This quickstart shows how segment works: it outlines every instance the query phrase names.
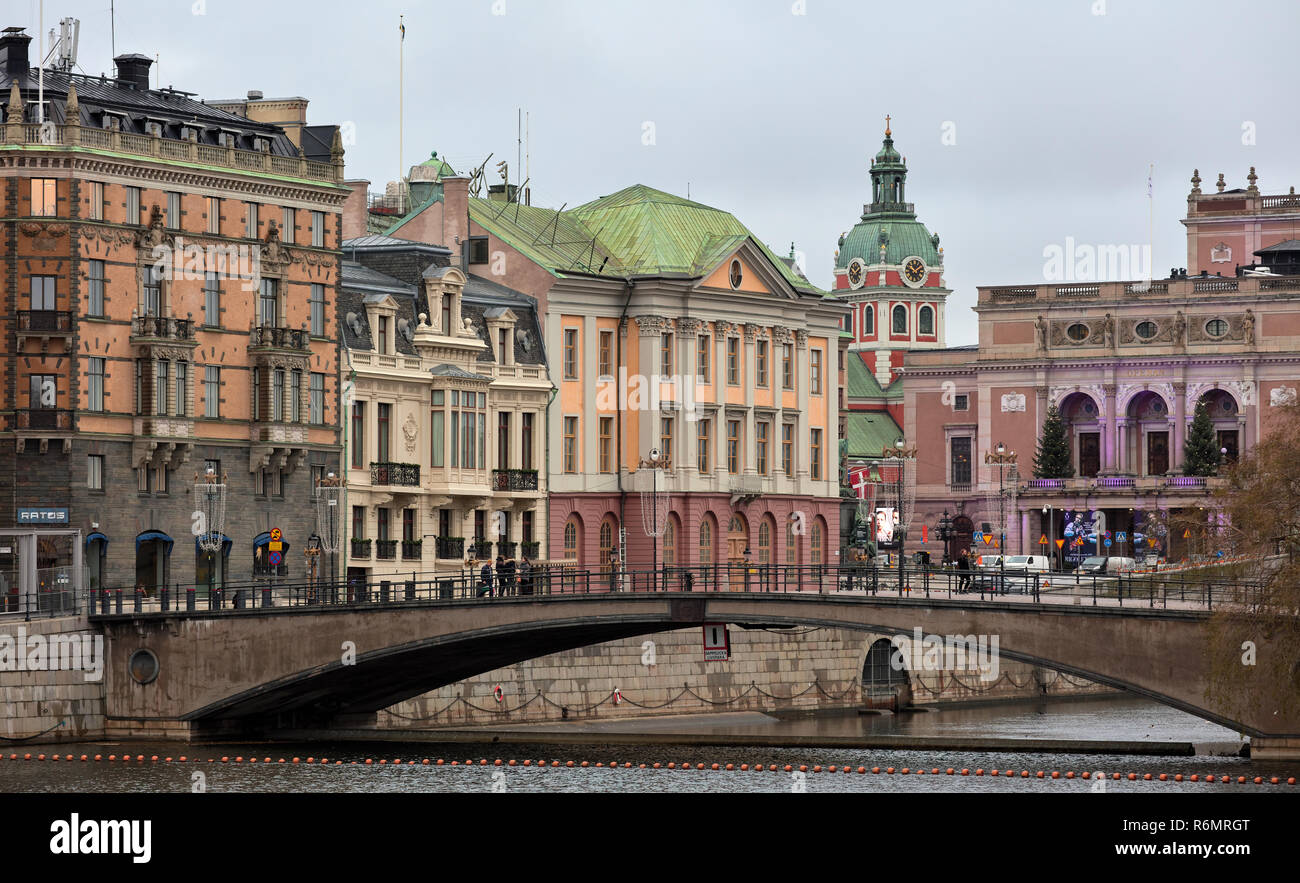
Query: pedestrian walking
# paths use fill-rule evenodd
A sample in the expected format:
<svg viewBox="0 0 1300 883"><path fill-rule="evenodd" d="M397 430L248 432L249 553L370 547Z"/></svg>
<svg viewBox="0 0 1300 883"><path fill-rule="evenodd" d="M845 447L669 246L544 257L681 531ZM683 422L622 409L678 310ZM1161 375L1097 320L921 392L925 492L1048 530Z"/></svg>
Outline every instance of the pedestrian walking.
<svg viewBox="0 0 1300 883"><path fill-rule="evenodd" d="M513 558L508 558L503 561L502 569L498 575L499 579L502 583L501 590L503 594L512 596L517 595L518 591L516 580L516 564Z"/></svg>
<svg viewBox="0 0 1300 883"><path fill-rule="evenodd" d="M959 573L958 592L963 593L969 591L971 580L970 572L971 570L971 561L968 549L963 549L959 557L957 565L957 569Z"/></svg>
<svg viewBox="0 0 1300 883"><path fill-rule="evenodd" d="M531 596L534 590L533 581L533 567L526 554L520 563L519 570L520 594Z"/></svg>
<svg viewBox="0 0 1300 883"><path fill-rule="evenodd" d="M485 595L491 598L493 589L493 568L491 560L488 560L484 562L480 571L480 586L477 594L481 597Z"/></svg>

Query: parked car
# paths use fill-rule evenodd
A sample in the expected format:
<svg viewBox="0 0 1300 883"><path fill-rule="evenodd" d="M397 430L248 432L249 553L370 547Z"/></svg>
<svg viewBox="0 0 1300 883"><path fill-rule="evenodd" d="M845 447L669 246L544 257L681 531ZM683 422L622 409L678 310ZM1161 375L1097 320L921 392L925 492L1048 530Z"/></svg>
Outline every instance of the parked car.
<svg viewBox="0 0 1300 883"><path fill-rule="evenodd" d="M1014 555L1012 556L983 556L978 560L977 569L972 578L972 589L978 591L1007 593L1012 592L1022 593L1032 591L1041 578L1039 574L1047 574L1050 570L1050 559L1043 555Z"/></svg>
<svg viewBox="0 0 1300 883"><path fill-rule="evenodd" d="M1078 572L1082 575L1113 575L1132 572L1138 568L1134 558L1115 556L1094 556L1086 559L1079 565Z"/></svg>

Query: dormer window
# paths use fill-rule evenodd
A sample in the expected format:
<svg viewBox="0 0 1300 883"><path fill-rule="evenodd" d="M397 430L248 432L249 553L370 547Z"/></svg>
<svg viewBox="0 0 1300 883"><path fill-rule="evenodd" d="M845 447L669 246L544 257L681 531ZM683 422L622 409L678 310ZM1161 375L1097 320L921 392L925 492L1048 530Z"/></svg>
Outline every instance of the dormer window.
<svg viewBox="0 0 1300 883"><path fill-rule="evenodd" d="M237 146L235 134L227 131L221 131L218 135L218 141L221 147L226 148L233 148Z"/></svg>
<svg viewBox="0 0 1300 883"><path fill-rule="evenodd" d="M389 354L389 318L386 316L380 316L377 323L378 326L377 353L385 355Z"/></svg>
<svg viewBox="0 0 1300 883"><path fill-rule="evenodd" d="M163 127L160 122L152 121L145 121L145 133L153 137L162 137L163 133Z"/></svg>
<svg viewBox="0 0 1300 883"><path fill-rule="evenodd" d="M445 335L449 336L452 332L452 321L454 317L454 296L448 292L441 295L441 318L440 331Z"/></svg>

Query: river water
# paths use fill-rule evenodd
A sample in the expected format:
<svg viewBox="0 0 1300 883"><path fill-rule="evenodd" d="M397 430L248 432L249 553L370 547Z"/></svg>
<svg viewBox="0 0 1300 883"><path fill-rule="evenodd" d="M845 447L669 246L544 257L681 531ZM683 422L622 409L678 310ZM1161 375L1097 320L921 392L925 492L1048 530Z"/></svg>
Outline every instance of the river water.
<svg viewBox="0 0 1300 883"><path fill-rule="evenodd" d="M1195 792L1300 793L1300 786L1286 786L1286 778L1300 775L1300 762L1262 762L1204 755L1192 757L808 747L766 748L653 744L657 733L782 736L797 745L800 737L871 735L984 738L1113 740L1237 744L1237 733L1155 703L1128 698L979 707L895 716L838 715L780 721L761 714L687 716L589 724L554 724L519 727L539 734L536 743L355 742L183 744L131 742L2 747L0 792L96 793L235 792L778 792L980 792L1085 793L1098 787L1095 781L1064 778L1066 772L1104 771L1107 792ZM582 744L546 744L547 732L582 733L591 738ZM604 733L642 733L647 744L610 744ZM1282 785L1236 784L1237 776L1281 777ZM1215 782L1172 782L1176 774L1215 777ZM971 770L968 777L946 775L948 768ZM835 765L836 772L812 772ZM1157 781L1162 772L1172 781Z"/></svg>

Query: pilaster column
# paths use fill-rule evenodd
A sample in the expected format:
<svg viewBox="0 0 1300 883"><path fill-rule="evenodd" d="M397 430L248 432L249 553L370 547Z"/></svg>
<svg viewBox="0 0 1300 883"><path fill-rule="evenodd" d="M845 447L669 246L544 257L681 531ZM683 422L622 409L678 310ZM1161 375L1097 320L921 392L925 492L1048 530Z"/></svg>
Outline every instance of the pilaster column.
<svg viewBox="0 0 1300 883"><path fill-rule="evenodd" d="M1129 418L1124 417L1115 419L1117 434L1116 465L1117 471L1122 474L1139 472L1131 467L1128 449L1131 423Z"/></svg>
<svg viewBox="0 0 1300 883"><path fill-rule="evenodd" d="M644 395L639 407L635 409L637 422L636 449L628 464L628 468L635 468L650 449L658 445L658 428L661 409L654 406L660 396L661 387L655 380L664 375L662 352L662 335L672 330L669 320L661 316L648 315L635 317L639 331L638 373L644 378ZM629 376L629 394L634 385ZM630 415L623 418L630 423Z"/></svg>
<svg viewBox="0 0 1300 883"><path fill-rule="evenodd" d="M1171 444L1172 448L1170 460L1174 471L1181 472L1184 462L1184 449L1187 426L1186 403L1186 383L1175 383L1174 388L1174 431L1171 435Z"/></svg>
<svg viewBox="0 0 1300 883"><path fill-rule="evenodd" d="M1106 429L1103 421L1102 438L1103 460L1102 469L1103 474L1117 472L1118 450L1119 443L1118 434L1118 415L1116 409L1116 395L1117 389L1114 384L1107 384L1103 386L1104 400L1104 412L1103 416L1110 425L1109 433Z"/></svg>
<svg viewBox="0 0 1300 883"><path fill-rule="evenodd" d="M808 331L797 328L794 333L796 349L795 356L797 368L797 401L800 414L795 436L795 456L799 460L795 471L800 480L793 492L798 493L805 489L809 469L809 453L811 445L809 410L810 357L808 349ZM823 463L825 459L825 451L823 451Z"/></svg>
<svg viewBox="0 0 1300 883"><path fill-rule="evenodd" d="M1100 416L1098 420L1098 425L1100 440L1100 475L1108 475L1115 471L1114 461L1115 449L1117 445L1115 421Z"/></svg>
<svg viewBox="0 0 1300 883"><path fill-rule="evenodd" d="M744 474L751 475L756 474L756 433L754 412L755 398L755 387L757 378L756 367L756 338L761 326L748 323L743 326L744 340L744 398L746 410L743 432ZM769 354L769 379L770 383L770 352Z"/></svg>
<svg viewBox="0 0 1300 883"><path fill-rule="evenodd" d="M578 416L578 438L576 443L580 450L580 461L577 465L578 474L586 475L599 474L598 444L599 440L599 413L596 406L597 390L599 337L595 316L588 316L583 319L581 350L582 364L579 375L583 380L583 413ZM615 357L614 398L618 399L619 366ZM560 472L563 473L563 437L560 433L561 463ZM620 329L615 329L615 337L622 336L624 332ZM618 420L620 416L615 412L608 415ZM561 362L564 353L561 348ZM616 339L615 348L620 344ZM561 363L561 375L564 369Z"/></svg>

